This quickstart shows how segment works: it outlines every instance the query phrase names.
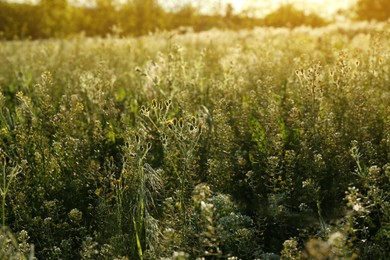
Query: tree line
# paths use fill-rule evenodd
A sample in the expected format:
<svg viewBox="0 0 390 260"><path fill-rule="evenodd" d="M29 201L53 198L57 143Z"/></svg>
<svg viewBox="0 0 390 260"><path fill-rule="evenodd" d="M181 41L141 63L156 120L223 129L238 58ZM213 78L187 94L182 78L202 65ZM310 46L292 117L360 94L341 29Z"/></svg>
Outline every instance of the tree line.
<svg viewBox="0 0 390 260"><path fill-rule="evenodd" d="M330 22L314 13L309 14L297 9L291 4L284 4L266 16L261 18L249 17L243 14L236 14L231 5L226 5L224 11L214 14L203 14L191 4L183 6L174 12L165 10L156 0L134 0L123 3L106 0L95 0L93 5L72 5L66 0L40 0L38 4L24 3L13 3L0 0L0 39L19 39L62 38L83 33L87 36L105 36L109 34L114 34L122 36L132 35L137 36L157 31L171 30L187 28L196 31L201 31L216 27L222 29L234 29L251 28L256 26L293 27L304 25L315 27L324 26ZM358 0L354 13L357 18L365 19L387 20L390 16L390 9L385 0Z"/></svg>

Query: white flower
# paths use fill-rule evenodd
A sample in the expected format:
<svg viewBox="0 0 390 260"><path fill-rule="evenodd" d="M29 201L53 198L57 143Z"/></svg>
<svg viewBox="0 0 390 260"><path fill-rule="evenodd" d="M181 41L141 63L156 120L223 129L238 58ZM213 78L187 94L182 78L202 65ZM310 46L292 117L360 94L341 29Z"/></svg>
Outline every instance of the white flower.
<svg viewBox="0 0 390 260"><path fill-rule="evenodd" d="M357 212L363 211L364 209L361 204L354 204L353 206L353 210Z"/></svg>

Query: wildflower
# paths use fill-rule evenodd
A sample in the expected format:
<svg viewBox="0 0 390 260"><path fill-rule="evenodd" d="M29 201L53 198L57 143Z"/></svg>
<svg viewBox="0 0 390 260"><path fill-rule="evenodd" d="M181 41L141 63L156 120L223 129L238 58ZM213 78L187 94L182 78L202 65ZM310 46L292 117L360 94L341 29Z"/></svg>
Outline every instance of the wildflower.
<svg viewBox="0 0 390 260"><path fill-rule="evenodd" d="M188 259L189 255L189 254L185 252L180 251L178 252L174 252L173 255L173 259L178 260L184 259Z"/></svg>
<svg viewBox="0 0 390 260"><path fill-rule="evenodd" d="M73 222L77 223L81 222L82 218L82 212L76 208L75 208L71 210L68 214L69 219Z"/></svg>
<svg viewBox="0 0 390 260"><path fill-rule="evenodd" d="M309 187L311 187L313 185L313 181L310 179L308 179L302 182L302 188Z"/></svg>
<svg viewBox="0 0 390 260"><path fill-rule="evenodd" d="M47 225L52 221L52 218L50 217L48 217L44 219L44 224Z"/></svg>
<svg viewBox="0 0 390 260"><path fill-rule="evenodd" d="M380 174L381 168L375 165L374 165L370 167L369 170L369 176L373 177L375 179L379 178Z"/></svg>
<svg viewBox="0 0 390 260"><path fill-rule="evenodd" d="M333 233L329 236L328 243L331 245L336 245L340 243L344 239L344 235L340 232L337 232Z"/></svg>
<svg viewBox="0 0 390 260"><path fill-rule="evenodd" d="M309 208L307 204L305 203L301 203L299 206L299 210L302 211L307 211Z"/></svg>
<svg viewBox="0 0 390 260"><path fill-rule="evenodd" d="M172 130L175 124L175 120L172 119L165 122L166 127L167 126Z"/></svg>
<svg viewBox="0 0 390 260"><path fill-rule="evenodd" d="M363 206L360 204L354 204L352 208L354 211L359 212L363 212L364 210Z"/></svg>
<svg viewBox="0 0 390 260"><path fill-rule="evenodd" d="M97 188L99 189L96 189L94 193L95 193L95 195L99 196L101 194L102 190L102 188Z"/></svg>

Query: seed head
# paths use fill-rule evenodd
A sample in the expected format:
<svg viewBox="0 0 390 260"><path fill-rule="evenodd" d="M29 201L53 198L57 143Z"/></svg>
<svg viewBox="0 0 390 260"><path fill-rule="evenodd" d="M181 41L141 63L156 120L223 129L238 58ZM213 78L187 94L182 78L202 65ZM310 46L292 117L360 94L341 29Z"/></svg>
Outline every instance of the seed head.
<svg viewBox="0 0 390 260"><path fill-rule="evenodd" d="M190 122L191 120L191 124L194 125L196 124L196 118L193 116L192 115Z"/></svg>
<svg viewBox="0 0 390 260"><path fill-rule="evenodd" d="M157 103L156 99L153 99L152 102L152 107L153 109L157 108Z"/></svg>
<svg viewBox="0 0 390 260"><path fill-rule="evenodd" d="M141 142L140 137L137 133L135 136L135 140L137 144L140 144Z"/></svg>
<svg viewBox="0 0 390 260"><path fill-rule="evenodd" d="M165 103L166 108L169 108L171 106L172 102L171 100L166 100Z"/></svg>
<svg viewBox="0 0 390 260"><path fill-rule="evenodd" d="M181 118L178 120L178 124L180 128L183 128L184 124L184 122L183 118Z"/></svg>
<svg viewBox="0 0 390 260"><path fill-rule="evenodd" d="M160 101L158 105L158 109L161 110L163 110L164 106L164 102L162 101Z"/></svg>
<svg viewBox="0 0 390 260"><path fill-rule="evenodd" d="M200 122L198 124L199 133L202 133L203 128L203 124L204 123Z"/></svg>
<svg viewBox="0 0 390 260"><path fill-rule="evenodd" d="M141 113L146 116L148 117L149 115L149 108L144 106L141 106Z"/></svg>
<svg viewBox="0 0 390 260"><path fill-rule="evenodd" d="M358 61L357 59L355 62L356 67L359 67L360 63L359 59Z"/></svg>

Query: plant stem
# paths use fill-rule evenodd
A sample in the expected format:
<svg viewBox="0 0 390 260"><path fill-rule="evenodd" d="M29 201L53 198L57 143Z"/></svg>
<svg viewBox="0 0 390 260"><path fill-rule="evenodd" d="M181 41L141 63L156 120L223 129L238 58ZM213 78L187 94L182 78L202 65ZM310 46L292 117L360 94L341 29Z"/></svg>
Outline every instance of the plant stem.
<svg viewBox="0 0 390 260"><path fill-rule="evenodd" d="M142 248L140 240L138 233L138 230L136 221L134 217L134 214L133 216L133 223L135 231L136 240L137 248L138 255L141 260L143 259L143 255Z"/></svg>
<svg viewBox="0 0 390 260"><path fill-rule="evenodd" d="M5 229L5 205L6 187L6 167L4 163L3 168L3 188L1 189L2 203L2 228ZM5 160L4 161L5 163Z"/></svg>

